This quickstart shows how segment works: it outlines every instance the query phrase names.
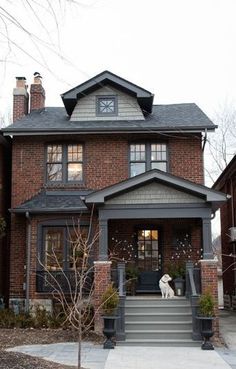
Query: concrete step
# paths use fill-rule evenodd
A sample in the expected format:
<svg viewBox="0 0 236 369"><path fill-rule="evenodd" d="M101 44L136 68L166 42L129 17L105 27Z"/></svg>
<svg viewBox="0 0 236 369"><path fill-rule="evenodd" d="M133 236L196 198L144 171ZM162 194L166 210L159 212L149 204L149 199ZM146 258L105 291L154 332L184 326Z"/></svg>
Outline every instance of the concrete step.
<svg viewBox="0 0 236 369"><path fill-rule="evenodd" d="M125 341L118 341L117 344L119 346L143 346L148 347L152 346L157 347L200 347L200 346L202 342L200 341L194 341L190 339L139 339L128 339Z"/></svg>
<svg viewBox="0 0 236 369"><path fill-rule="evenodd" d="M168 299L164 299L156 297L146 297L140 296L142 297L136 296L130 296L126 297L126 306L133 305L137 305L135 306L142 305L154 305L158 306L167 305L185 305L190 306L190 302L185 297L181 297Z"/></svg>
<svg viewBox="0 0 236 369"><path fill-rule="evenodd" d="M148 313L140 311L135 313L131 312L125 312L125 321L128 322L140 321L140 322L144 321L153 323L161 321L170 321L168 322L176 321L185 322L191 320L192 318L191 312L185 313L173 313L175 312L169 313L158 313L156 312L152 313Z"/></svg>
<svg viewBox="0 0 236 369"><path fill-rule="evenodd" d="M187 313L191 312L190 306L186 305L164 305L164 304L160 306L154 305L150 303L149 305L126 305L125 308L126 313L138 313L142 312L144 315L148 313L156 313L154 312L163 313L173 313L171 312L178 313Z"/></svg>
<svg viewBox="0 0 236 369"><path fill-rule="evenodd" d="M126 330L126 339L162 339L166 340L171 339L175 340L182 339L191 339L192 337L191 335L192 331L190 330L180 330L176 331L170 330Z"/></svg>
<svg viewBox="0 0 236 369"><path fill-rule="evenodd" d="M171 330L175 331L182 330L191 330L192 328L192 321L190 320L188 321L171 321L173 322L167 321L161 321L157 322L149 321L137 321L125 322L125 329L128 330L136 330L136 329L140 331L145 330Z"/></svg>

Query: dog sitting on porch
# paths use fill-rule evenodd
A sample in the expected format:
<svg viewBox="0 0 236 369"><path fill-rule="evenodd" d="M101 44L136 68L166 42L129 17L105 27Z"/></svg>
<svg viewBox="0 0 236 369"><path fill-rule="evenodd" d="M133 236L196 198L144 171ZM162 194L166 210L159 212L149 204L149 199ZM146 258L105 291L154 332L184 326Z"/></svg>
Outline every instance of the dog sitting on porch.
<svg viewBox="0 0 236 369"><path fill-rule="evenodd" d="M160 291L161 289L162 298L172 298L176 295L174 295L174 291L170 286L168 282L172 280L172 279L168 274L164 274L160 280L159 283Z"/></svg>

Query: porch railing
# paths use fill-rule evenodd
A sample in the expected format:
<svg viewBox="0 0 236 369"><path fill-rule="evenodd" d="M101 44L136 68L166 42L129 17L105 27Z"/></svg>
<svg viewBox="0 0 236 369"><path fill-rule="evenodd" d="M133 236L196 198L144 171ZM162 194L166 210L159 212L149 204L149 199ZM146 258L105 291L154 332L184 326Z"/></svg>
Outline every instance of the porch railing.
<svg viewBox="0 0 236 369"><path fill-rule="evenodd" d="M126 298L125 271L125 263L118 263L116 269L112 269L111 274L111 279L113 282L118 291L119 295L119 305L117 311L118 318L116 322L116 339L119 341L124 341L125 339L125 302Z"/></svg>
<svg viewBox="0 0 236 369"><path fill-rule="evenodd" d="M198 268L194 268L194 266L192 262L187 262L186 265L186 297L189 298L191 304L192 314L192 339L195 340L199 340L201 339L200 328L200 322L197 318L198 309L199 305L199 297L201 289L200 280L200 269Z"/></svg>
<svg viewBox="0 0 236 369"><path fill-rule="evenodd" d="M70 291L74 292L76 288L76 277L74 271L50 271L49 273L46 271L36 271L36 288L37 292L49 293L56 292L60 289L64 293L70 293ZM85 281L83 283L83 291L84 295L88 295L91 290L93 283L94 275L93 271L87 273ZM77 279L77 283L79 282Z"/></svg>

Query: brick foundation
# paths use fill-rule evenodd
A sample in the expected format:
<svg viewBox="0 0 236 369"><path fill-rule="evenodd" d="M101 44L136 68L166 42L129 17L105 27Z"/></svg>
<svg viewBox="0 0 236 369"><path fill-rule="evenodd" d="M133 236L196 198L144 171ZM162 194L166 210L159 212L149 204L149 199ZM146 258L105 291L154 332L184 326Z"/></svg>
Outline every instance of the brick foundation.
<svg viewBox="0 0 236 369"><path fill-rule="evenodd" d="M94 330L97 332L101 333L102 331L103 324L102 317L102 309L100 308L101 302L101 298L107 287L111 281L111 262L109 261L95 261L94 264L94 299L95 319L95 323Z"/></svg>
<svg viewBox="0 0 236 369"><path fill-rule="evenodd" d="M215 315L216 319L215 319L213 324L215 333L214 336L214 340L218 340L219 338L219 320L218 299L218 287L217 266L217 261L215 260L200 260L201 275L202 293L204 293L208 291L210 291L214 298L215 302Z"/></svg>

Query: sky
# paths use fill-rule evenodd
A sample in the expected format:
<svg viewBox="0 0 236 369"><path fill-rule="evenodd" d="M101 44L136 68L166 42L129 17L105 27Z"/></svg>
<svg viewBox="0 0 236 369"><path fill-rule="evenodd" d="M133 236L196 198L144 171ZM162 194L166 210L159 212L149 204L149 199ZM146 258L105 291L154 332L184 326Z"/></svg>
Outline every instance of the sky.
<svg viewBox="0 0 236 369"><path fill-rule="evenodd" d="M108 70L150 91L155 94L154 104L194 102L212 119L222 106L236 104L236 24L235 20L236 8L236 0L74 0L28 0L1 0L0 9L0 82L0 117L4 116L7 124L12 108L12 91L15 85L15 76L25 76L29 85L33 80L33 72L40 72L46 92L46 106L62 106L60 94L76 86L104 70ZM208 151L205 159L208 166L211 160Z"/></svg>
<svg viewBox="0 0 236 369"><path fill-rule="evenodd" d="M4 36L6 25L2 23L0 27L0 40L2 45L0 55L2 66L0 76L2 82L0 88L0 113L10 109L12 104L12 92L15 82L15 76L26 76L29 85L32 81L34 71L41 73L46 91L46 106L62 106L60 94L90 78L106 69L147 89L155 94L155 103L169 103L196 102L210 117L225 101L236 102L236 50L235 46L236 26L235 18L236 10L236 0L98 0L82 0L75 4L71 1L43 0L39 2L30 0L31 7L27 6L27 0L19 0L12 2L1 0L1 6L19 22L20 26L13 25L7 18L7 30L10 42Z"/></svg>

